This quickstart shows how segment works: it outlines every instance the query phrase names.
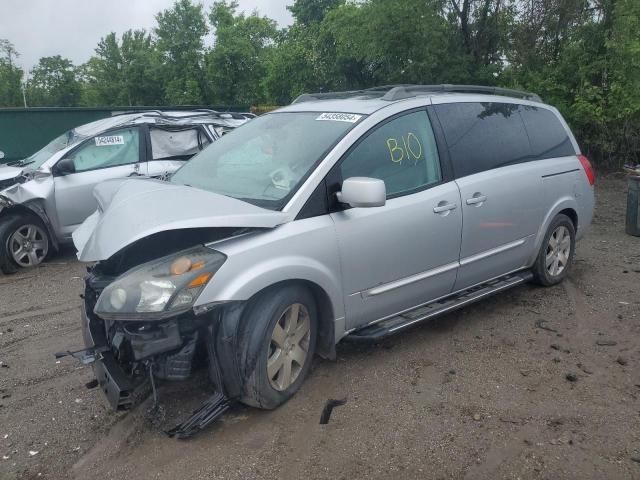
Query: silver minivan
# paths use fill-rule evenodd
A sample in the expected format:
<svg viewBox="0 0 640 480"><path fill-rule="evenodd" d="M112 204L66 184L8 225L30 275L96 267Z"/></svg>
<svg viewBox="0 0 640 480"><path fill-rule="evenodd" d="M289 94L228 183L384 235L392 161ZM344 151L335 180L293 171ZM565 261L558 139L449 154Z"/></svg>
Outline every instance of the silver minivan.
<svg viewBox="0 0 640 480"><path fill-rule="evenodd" d="M185 111L152 111L121 114L77 127L59 136L33 155L12 165L0 165L0 271L11 274L21 267L25 268L39 265L52 250L56 250L60 244L71 243L71 234L97 207L92 191L96 184L104 180L137 176L159 177L172 173L199 151L231 129L245 123L252 115L199 110Z"/></svg>
<svg viewBox="0 0 640 480"><path fill-rule="evenodd" d="M203 357L218 395L173 433L186 436L218 415L233 400L269 410L284 402L300 388L315 355L335 358L335 346L340 340L375 342L424 321L528 281L554 286L569 274L577 240L584 235L591 221L594 204L594 172L559 112L532 94L497 88L443 85L386 87L360 91L303 95L289 106L256 119L219 140L179 169L168 182L134 179L103 183L95 189L99 209L73 234L81 261L96 262L86 279L85 304L82 321L87 349L75 355L93 364L99 385L115 408L130 407L141 384L187 379Z"/></svg>

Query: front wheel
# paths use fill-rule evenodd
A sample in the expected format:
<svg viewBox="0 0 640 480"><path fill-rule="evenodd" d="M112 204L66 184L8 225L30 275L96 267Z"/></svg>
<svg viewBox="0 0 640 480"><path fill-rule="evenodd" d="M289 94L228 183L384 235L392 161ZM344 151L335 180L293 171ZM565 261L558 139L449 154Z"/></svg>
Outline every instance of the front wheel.
<svg viewBox="0 0 640 480"><path fill-rule="evenodd" d="M568 274L573 262L575 247L575 228L573 223L570 218L562 214L558 214L552 221L547 231L533 269L534 278L536 282L544 286L550 286L560 283Z"/></svg>
<svg viewBox="0 0 640 480"><path fill-rule="evenodd" d="M308 372L315 352L318 325L317 318L317 310L314 299L309 291L301 286L292 285L263 293L249 305L244 318L248 340L248 347L244 356L243 362L255 358L255 367L245 383L242 401L249 405L266 409L273 409L286 401L298 391Z"/></svg>
<svg viewBox="0 0 640 480"><path fill-rule="evenodd" d="M0 220L0 270L6 274L15 273L18 268L29 268L37 266L43 262L49 252L50 242L47 229L41 220L31 216L11 215Z"/></svg>

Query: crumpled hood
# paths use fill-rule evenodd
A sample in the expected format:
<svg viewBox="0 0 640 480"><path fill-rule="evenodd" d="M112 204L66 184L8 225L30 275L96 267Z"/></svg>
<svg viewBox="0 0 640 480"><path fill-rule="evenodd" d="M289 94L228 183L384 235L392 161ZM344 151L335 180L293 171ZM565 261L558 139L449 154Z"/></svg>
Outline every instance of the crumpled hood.
<svg viewBox="0 0 640 480"><path fill-rule="evenodd" d="M21 174L22 168L18 167L14 167L0 164L0 181L7 180L15 178Z"/></svg>
<svg viewBox="0 0 640 480"><path fill-rule="evenodd" d="M190 228L236 227L241 228L272 228L290 220L288 214L261 208L239 200L187 186L149 179L125 179L104 182L96 186L94 193L100 208L84 222L73 234L74 243L78 251L78 259L89 262L104 260L136 241L158 232Z"/></svg>

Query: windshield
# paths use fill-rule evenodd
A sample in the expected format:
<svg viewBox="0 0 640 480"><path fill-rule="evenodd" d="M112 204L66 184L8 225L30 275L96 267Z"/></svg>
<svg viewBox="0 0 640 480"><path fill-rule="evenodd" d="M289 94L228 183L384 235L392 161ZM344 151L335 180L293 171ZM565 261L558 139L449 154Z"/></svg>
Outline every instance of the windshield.
<svg viewBox="0 0 640 480"><path fill-rule="evenodd" d="M225 135L193 158L172 176L171 182L187 185L243 200L265 208L279 209L295 191L317 163L334 144L361 119L363 115L347 114L333 114L314 112L299 113L277 113L264 115Z"/></svg>
<svg viewBox="0 0 640 480"><path fill-rule="evenodd" d="M41 149L19 163L22 165L29 165L31 168L36 169L40 167L47 160L54 154L65 148L80 139L75 130L69 130L53 140Z"/></svg>

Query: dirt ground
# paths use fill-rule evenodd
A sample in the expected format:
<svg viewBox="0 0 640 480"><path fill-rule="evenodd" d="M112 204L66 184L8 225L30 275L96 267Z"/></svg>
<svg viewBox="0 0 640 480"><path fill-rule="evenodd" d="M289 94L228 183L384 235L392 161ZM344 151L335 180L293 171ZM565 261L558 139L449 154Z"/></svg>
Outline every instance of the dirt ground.
<svg viewBox="0 0 640 480"><path fill-rule="evenodd" d="M55 361L53 352L81 346L78 309L84 268L69 251L38 269L0 279L0 479L209 479L213 478L320 479L385 478L458 479L623 479L640 478L640 240L624 234L625 184L620 177L599 178L597 189L597 211L591 232L578 245L576 263L568 281L549 290L525 285L400 335L379 346L339 345L337 362L318 361L299 394L276 411L266 412L238 406L213 426L189 441L169 439L145 415L148 403L127 414L111 412L100 391L84 388L93 377L90 369L68 359ZM161 424L167 426L199 404L205 380L198 378L184 385L163 387L160 401L168 415ZM347 397L347 404L335 409L328 425L318 423L326 399Z"/></svg>

